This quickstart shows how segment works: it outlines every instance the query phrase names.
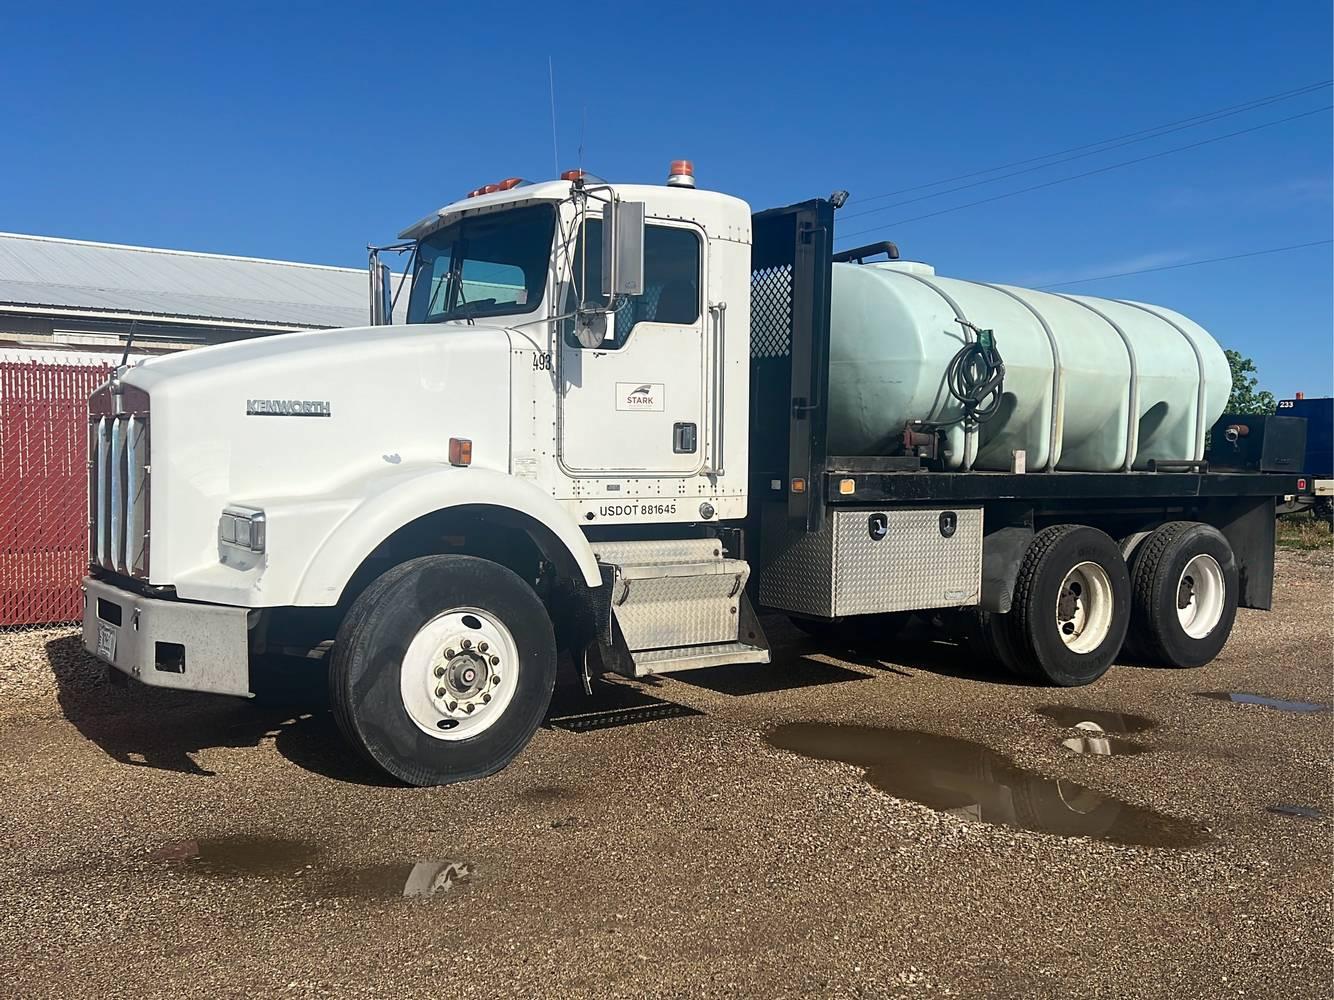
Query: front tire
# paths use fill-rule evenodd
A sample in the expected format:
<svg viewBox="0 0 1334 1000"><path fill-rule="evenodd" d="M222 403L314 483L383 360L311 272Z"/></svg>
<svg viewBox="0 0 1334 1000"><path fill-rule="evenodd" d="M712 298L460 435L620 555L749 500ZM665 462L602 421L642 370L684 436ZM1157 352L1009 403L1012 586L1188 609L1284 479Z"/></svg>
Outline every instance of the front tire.
<svg viewBox="0 0 1334 1000"><path fill-rule="evenodd" d="M1137 650L1146 661L1176 667L1204 666L1218 655L1229 637L1235 618L1238 596L1238 571L1234 554L1228 541L1216 528L1199 522L1180 521L1164 524L1144 542L1134 562L1133 589L1133 624Z"/></svg>
<svg viewBox="0 0 1334 1000"><path fill-rule="evenodd" d="M1057 525L1038 533L1026 551L1016 582L1010 624L1015 659L1019 666L1039 681L1065 687L1086 685L1103 675L1121 650L1130 618L1130 578L1117 543L1099 529L1081 525Z"/></svg>
<svg viewBox="0 0 1334 1000"><path fill-rule="evenodd" d="M511 570L486 560L460 555L436 555L410 560L386 572L355 600L339 631L328 678L334 715L345 737L372 763L400 781L423 787L482 778L501 770L523 749L540 723L550 702L556 671L556 645L550 617L531 587Z"/></svg>

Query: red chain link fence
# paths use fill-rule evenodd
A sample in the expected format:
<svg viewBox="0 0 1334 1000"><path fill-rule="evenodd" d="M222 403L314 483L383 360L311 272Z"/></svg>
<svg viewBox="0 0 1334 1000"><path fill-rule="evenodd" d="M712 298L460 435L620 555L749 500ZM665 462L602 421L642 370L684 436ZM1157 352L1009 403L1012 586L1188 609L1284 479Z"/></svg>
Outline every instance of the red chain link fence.
<svg viewBox="0 0 1334 1000"><path fill-rule="evenodd" d="M113 366L103 360L0 361L0 630L72 622L81 618L80 578L87 568L87 542L87 401L92 392L113 373Z"/></svg>

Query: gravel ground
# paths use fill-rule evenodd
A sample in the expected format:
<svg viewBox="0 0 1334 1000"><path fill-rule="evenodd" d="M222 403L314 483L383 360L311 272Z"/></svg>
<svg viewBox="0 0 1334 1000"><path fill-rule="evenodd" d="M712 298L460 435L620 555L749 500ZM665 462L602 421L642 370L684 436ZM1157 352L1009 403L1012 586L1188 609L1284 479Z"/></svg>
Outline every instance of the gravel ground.
<svg viewBox="0 0 1334 1000"><path fill-rule="evenodd" d="M486 782L425 791L388 786L345 754L317 689L271 704L108 686L67 629L0 638L0 996L256 996L661 997L1330 996L1331 986L1331 718L1198 697L1233 690L1331 704L1331 567L1328 553L1281 553L1275 612L1241 612L1233 639L1215 664L1194 672L1120 666L1093 687L1066 692L1035 688L977 670L965 655L939 644L904 643L885 659L827 653L779 626L775 665L725 669L644 686L609 685L592 701L561 691L552 718L512 767ZM895 760L825 761L778 749L765 740L781 725L805 721L934 733L933 737L886 737L885 747L927 746L910 765L926 775L950 767L957 800L929 807L885 793ZM1144 846L1018 830L1003 824L1056 801L1067 814L1119 808L1190 832L1191 847ZM1147 717L1133 735L1107 737L1146 750L1130 756L1076 755L1061 744L1073 736L1050 705ZM641 703L681 706L676 717L579 732L568 716ZM1317 819L1266 811L1277 802L1321 811Z"/></svg>

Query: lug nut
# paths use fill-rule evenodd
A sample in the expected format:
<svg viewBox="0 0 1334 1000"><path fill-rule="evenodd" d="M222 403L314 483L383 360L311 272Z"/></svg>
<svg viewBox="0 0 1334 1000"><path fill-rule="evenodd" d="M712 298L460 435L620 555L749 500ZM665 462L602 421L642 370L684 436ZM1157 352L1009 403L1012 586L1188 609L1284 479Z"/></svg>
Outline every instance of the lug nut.
<svg viewBox="0 0 1334 1000"><path fill-rule="evenodd" d="M500 675L496 674L491 677L492 684L499 684L501 680Z"/></svg>
<svg viewBox="0 0 1334 1000"><path fill-rule="evenodd" d="M465 706L465 711L469 714L473 713L475 707L472 703Z"/></svg>
<svg viewBox="0 0 1334 1000"><path fill-rule="evenodd" d="M443 666L437 666L434 670L434 676L438 678L442 678L445 674L445 670Z"/></svg>
<svg viewBox="0 0 1334 1000"><path fill-rule="evenodd" d="M456 701L450 701L448 704L448 709L451 711L457 710L458 704Z"/></svg>
<svg viewBox="0 0 1334 1000"><path fill-rule="evenodd" d="M444 655L446 659L452 659L456 655L454 650L451 648L446 648Z"/></svg>
<svg viewBox="0 0 1334 1000"><path fill-rule="evenodd" d="M483 641L478 644L478 651L483 653L487 652L489 647L487 642Z"/></svg>
<svg viewBox="0 0 1334 1000"><path fill-rule="evenodd" d="M490 694L483 694L482 699L483 703L489 703L491 699Z"/></svg>
<svg viewBox="0 0 1334 1000"><path fill-rule="evenodd" d="M466 638L462 640L461 645L464 650L470 649L472 645L471 640Z"/></svg>
<svg viewBox="0 0 1334 1000"><path fill-rule="evenodd" d="M447 692L444 687L437 688L435 693L437 698L444 698Z"/></svg>
<svg viewBox="0 0 1334 1000"><path fill-rule="evenodd" d="M490 666L498 666L500 662L500 658L494 655L490 657Z"/></svg>

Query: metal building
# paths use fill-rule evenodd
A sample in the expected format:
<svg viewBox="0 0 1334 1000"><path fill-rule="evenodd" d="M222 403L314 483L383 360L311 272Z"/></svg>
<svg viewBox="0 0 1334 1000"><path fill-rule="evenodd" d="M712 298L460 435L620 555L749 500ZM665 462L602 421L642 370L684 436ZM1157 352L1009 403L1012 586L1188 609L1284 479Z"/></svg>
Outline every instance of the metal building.
<svg viewBox="0 0 1334 1000"><path fill-rule="evenodd" d="M368 321L368 277L365 269L338 267L0 232L0 346L118 353L133 326L135 350L152 353L294 330L366 325ZM405 295L398 306L405 310Z"/></svg>

